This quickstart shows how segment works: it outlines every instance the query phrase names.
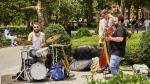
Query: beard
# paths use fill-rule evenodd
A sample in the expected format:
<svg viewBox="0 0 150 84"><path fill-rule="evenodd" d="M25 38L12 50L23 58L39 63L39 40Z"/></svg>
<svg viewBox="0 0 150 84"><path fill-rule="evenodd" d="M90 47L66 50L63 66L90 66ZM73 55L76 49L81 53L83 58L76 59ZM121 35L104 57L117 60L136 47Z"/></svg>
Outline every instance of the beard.
<svg viewBox="0 0 150 84"><path fill-rule="evenodd" d="M41 31L39 30L34 30L35 33L39 33Z"/></svg>

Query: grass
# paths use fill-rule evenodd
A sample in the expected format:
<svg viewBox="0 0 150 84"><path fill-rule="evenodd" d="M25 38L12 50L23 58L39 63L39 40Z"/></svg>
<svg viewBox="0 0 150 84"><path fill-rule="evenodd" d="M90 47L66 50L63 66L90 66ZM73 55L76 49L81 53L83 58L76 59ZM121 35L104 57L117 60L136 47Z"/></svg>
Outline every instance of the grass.
<svg viewBox="0 0 150 84"><path fill-rule="evenodd" d="M73 48L77 47L81 45L91 45L95 46L98 45L98 35L92 35L94 36L84 37L77 39L75 39L71 40L71 43Z"/></svg>

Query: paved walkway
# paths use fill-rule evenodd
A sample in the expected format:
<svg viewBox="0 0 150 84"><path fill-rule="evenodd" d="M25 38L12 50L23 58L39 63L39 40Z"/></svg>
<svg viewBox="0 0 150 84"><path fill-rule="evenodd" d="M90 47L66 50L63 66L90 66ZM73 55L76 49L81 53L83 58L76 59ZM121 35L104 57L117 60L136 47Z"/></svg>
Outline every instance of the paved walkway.
<svg viewBox="0 0 150 84"><path fill-rule="evenodd" d="M0 48L0 76L5 75L15 74L20 71L21 62L20 49L24 47L22 46L15 46L17 47L12 47ZM84 75L91 75L91 73L89 72L71 72L75 74L75 76L69 79L68 79L61 81L53 81L38 83L39 84L78 84L76 83L81 84L87 84L86 79L85 80ZM98 79L103 79L103 76L101 72L101 74L99 73L95 75L95 78ZM24 83L22 84L26 84L28 83ZM0 79L1 81L1 76ZM31 83L34 84L36 83ZM130 71L129 73L131 73ZM15 82L14 84L16 84Z"/></svg>

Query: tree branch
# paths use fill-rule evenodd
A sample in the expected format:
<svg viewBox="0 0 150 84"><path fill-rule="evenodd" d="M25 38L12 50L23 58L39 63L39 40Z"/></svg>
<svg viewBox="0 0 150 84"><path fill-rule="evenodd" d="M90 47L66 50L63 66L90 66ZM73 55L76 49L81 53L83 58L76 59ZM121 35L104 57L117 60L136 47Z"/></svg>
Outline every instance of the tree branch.
<svg viewBox="0 0 150 84"><path fill-rule="evenodd" d="M26 10L30 9L37 10L39 8L36 6L30 6L26 7L20 9L22 10Z"/></svg>

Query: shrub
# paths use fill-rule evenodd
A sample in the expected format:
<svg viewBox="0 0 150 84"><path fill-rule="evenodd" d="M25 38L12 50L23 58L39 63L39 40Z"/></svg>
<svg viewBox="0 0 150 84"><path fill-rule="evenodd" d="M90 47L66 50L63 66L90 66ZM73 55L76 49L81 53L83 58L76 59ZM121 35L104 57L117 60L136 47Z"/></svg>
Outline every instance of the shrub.
<svg viewBox="0 0 150 84"><path fill-rule="evenodd" d="M139 53L140 49L139 48L140 38L142 34L140 33L136 34L133 34L131 38L127 39L126 48L125 58L123 62L123 64L127 65L131 65L137 62L138 58L137 60Z"/></svg>
<svg viewBox="0 0 150 84"><path fill-rule="evenodd" d="M150 60L149 62L150 56L150 30L148 30L148 31L143 33L141 38L140 41L140 52L138 60L139 58L139 62L146 64L150 67Z"/></svg>
<svg viewBox="0 0 150 84"><path fill-rule="evenodd" d="M53 36L57 34L60 34L62 36L56 41L57 43L58 44L64 44L69 45L70 43L70 37L67 33L62 25L56 24L50 24L46 29L45 27L44 31L46 38ZM71 55L71 45L67 47L65 47L65 52L69 55ZM63 55L62 53L58 53L58 55L59 57ZM51 43L47 44L47 47L49 44Z"/></svg>
<svg viewBox="0 0 150 84"><path fill-rule="evenodd" d="M46 38L47 38L51 36L53 36L57 34L60 34L61 36L59 40L58 39L57 43L64 44L70 44L70 37L67 33L62 25L56 24L51 24L46 28L44 30L44 34L45 32Z"/></svg>
<svg viewBox="0 0 150 84"><path fill-rule="evenodd" d="M90 32L89 32L88 28L81 27L77 32L76 37L79 38L85 36L91 36Z"/></svg>
<svg viewBox="0 0 150 84"><path fill-rule="evenodd" d="M109 79L108 81L96 80L93 78L95 76L91 76L93 77L88 81L88 84L150 84L150 82L149 78L144 75L137 74L131 75L126 75L122 73L124 72L120 71L116 74L116 75Z"/></svg>

